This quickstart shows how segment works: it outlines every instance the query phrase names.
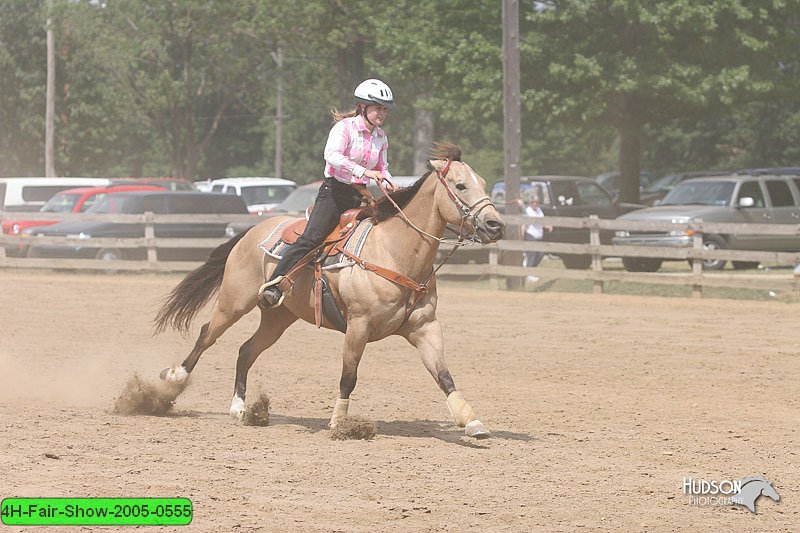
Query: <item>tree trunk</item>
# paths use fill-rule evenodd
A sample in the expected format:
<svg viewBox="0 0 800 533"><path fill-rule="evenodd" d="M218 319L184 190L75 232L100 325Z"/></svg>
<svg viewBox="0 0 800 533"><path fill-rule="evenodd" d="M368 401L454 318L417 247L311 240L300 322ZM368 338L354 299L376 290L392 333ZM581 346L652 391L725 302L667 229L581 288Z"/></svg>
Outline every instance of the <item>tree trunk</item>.
<svg viewBox="0 0 800 533"><path fill-rule="evenodd" d="M55 78L56 74L55 63L55 43L53 30L52 26L53 22L51 17L52 11L52 0L48 0L47 7L48 13L46 35L47 51L46 102L45 129L45 176L50 177L56 176L55 169L55 143L54 139L55 121Z"/></svg>
<svg viewBox="0 0 800 533"><path fill-rule="evenodd" d="M620 140L619 155L620 183L619 202L639 203L640 199L641 144L641 138L643 130L643 119L641 109L633 96L627 95L623 97L619 129Z"/></svg>
<svg viewBox="0 0 800 533"><path fill-rule="evenodd" d="M414 109L414 116L413 151L414 162L413 169L413 175L420 176L426 172L430 148L433 141L434 127L433 113L429 111L418 109Z"/></svg>
<svg viewBox="0 0 800 533"><path fill-rule="evenodd" d="M357 38L339 51L337 59L341 91L341 101L350 105L353 101L353 92L355 88L360 82L364 80L364 62L365 42L362 38Z"/></svg>

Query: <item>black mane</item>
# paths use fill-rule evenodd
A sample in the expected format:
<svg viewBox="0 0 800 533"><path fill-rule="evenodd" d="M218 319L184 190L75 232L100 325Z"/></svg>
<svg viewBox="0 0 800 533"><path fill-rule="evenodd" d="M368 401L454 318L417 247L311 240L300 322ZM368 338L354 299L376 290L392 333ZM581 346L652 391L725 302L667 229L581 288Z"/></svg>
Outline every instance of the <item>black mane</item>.
<svg viewBox="0 0 800 533"><path fill-rule="evenodd" d="M401 209L405 207L417 193L427 178L430 176L431 172L427 172L413 184L410 187L402 188L395 192L390 194L391 197L394 201ZM376 224L388 219L398 213L397 207L385 197L384 197L377 200L376 213L374 220Z"/></svg>

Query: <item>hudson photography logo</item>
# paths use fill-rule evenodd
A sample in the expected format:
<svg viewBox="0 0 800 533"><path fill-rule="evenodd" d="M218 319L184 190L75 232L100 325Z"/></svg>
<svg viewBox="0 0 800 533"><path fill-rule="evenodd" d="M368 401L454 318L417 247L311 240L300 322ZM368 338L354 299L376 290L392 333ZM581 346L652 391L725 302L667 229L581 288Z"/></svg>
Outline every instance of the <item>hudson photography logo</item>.
<svg viewBox="0 0 800 533"><path fill-rule="evenodd" d="M717 506L740 505L748 508L752 513L756 513L756 501L761 495L766 496L777 502L780 497L770 482L762 476L755 475L745 477L735 480L712 480L688 478L683 478L683 494L688 496L690 505L697 506Z"/></svg>

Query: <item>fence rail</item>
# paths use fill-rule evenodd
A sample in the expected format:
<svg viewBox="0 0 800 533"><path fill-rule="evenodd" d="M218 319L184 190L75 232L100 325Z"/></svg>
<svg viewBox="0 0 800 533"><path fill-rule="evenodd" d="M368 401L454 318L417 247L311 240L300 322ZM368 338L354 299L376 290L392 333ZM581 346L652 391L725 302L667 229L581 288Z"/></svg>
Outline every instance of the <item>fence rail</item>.
<svg viewBox="0 0 800 533"><path fill-rule="evenodd" d="M506 239L485 247L479 264L447 264L440 272L451 276L488 276L492 287L499 288L501 278L531 276L592 280L595 292L603 292L605 282L617 281L692 286L694 295L701 296L703 287L767 288L792 291L798 294L799 276L791 274L732 274L702 271L701 261L711 259L757 262L786 266L800 264L800 250L787 252L718 249L708 250L703 247L703 234L774 236L795 236L800 243L800 224L744 224L716 223L694 220L683 222L665 222L610 220L596 218L548 217L537 218L515 215L503 217L509 226L506 234L521 234L521 225L533 223L558 227L589 230L589 242L584 244ZM179 272L190 271L202 263L195 261L157 261L158 248L213 248L225 242L228 238L167 238L155 236L156 225L187 223L207 224L235 223L239 228L264 219L247 215L108 215L30 213L4 213L0 219L50 220L61 221L99 221L144 225L144 237L128 238L79 238L81 245L99 248L147 249L147 258L143 260L119 260L6 257L5 248L31 244L48 245L76 244L76 238L0 235L0 267L51 268L128 271ZM641 246L601 244L600 233L613 230L644 232L688 231L692 234L692 247ZM591 268L587 270L568 270L503 264L503 255L507 252L518 255L529 251L592 256ZM647 273L603 270L603 259L610 257L658 258L693 261L692 272L663 272ZM467 257L476 251L468 247L456 254L456 259Z"/></svg>

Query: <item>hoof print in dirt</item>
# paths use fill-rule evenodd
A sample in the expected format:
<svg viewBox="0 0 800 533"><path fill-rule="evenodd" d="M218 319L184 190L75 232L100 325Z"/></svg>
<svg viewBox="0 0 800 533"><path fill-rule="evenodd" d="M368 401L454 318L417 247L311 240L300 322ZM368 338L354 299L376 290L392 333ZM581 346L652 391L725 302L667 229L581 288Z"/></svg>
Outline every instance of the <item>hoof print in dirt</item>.
<svg viewBox="0 0 800 533"><path fill-rule="evenodd" d="M376 435L374 424L369 420L365 418L357 416L351 417L344 417L338 420L336 427L331 430L330 438L334 440L351 440L355 439L366 440L372 439Z"/></svg>

